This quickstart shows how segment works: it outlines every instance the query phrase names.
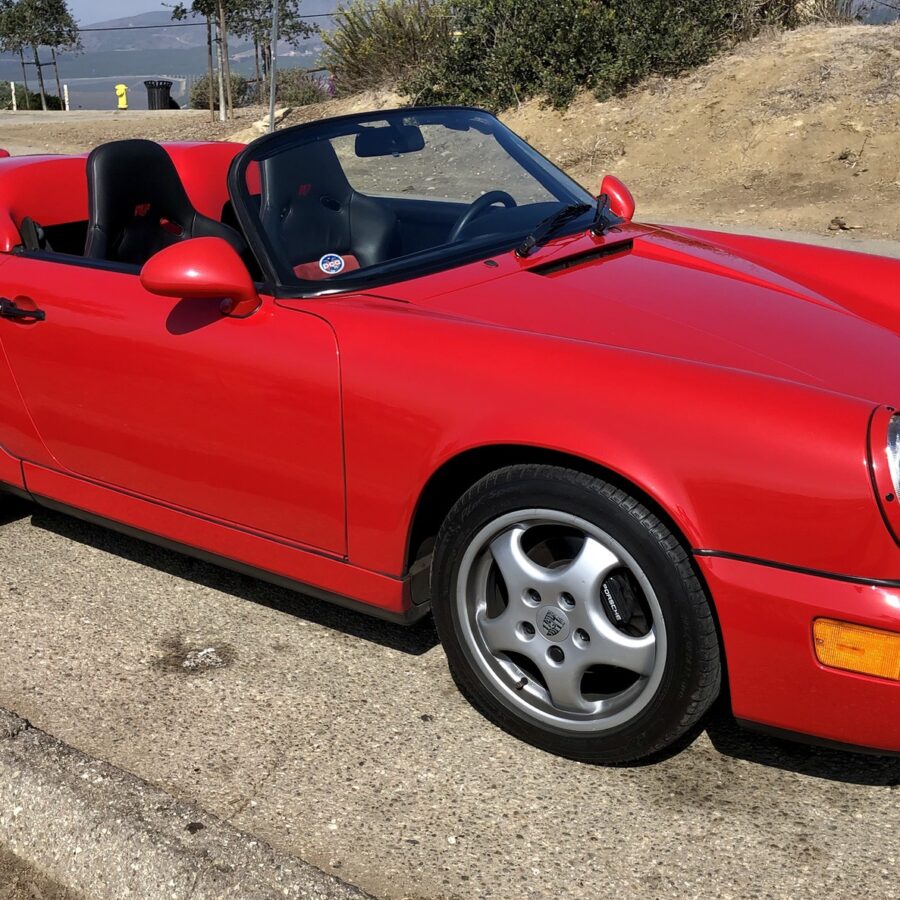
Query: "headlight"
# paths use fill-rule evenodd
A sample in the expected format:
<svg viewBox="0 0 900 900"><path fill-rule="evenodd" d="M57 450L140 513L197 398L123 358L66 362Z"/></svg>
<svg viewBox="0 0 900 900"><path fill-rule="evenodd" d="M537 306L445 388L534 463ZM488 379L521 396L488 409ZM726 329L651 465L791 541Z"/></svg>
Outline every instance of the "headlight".
<svg viewBox="0 0 900 900"><path fill-rule="evenodd" d="M868 463L875 493L885 521L896 542L900 545L900 414L898 406L880 405L873 413L871 420L868 447Z"/></svg>
<svg viewBox="0 0 900 900"><path fill-rule="evenodd" d="M889 472L895 495L900 493L900 415L893 415L889 421L888 428L886 451Z"/></svg>

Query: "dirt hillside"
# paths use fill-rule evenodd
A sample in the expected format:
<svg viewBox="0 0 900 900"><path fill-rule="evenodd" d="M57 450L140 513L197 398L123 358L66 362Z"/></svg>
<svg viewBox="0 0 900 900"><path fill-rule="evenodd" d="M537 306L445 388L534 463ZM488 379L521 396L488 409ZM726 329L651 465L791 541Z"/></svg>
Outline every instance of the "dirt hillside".
<svg viewBox="0 0 900 900"><path fill-rule="evenodd" d="M758 39L679 79L652 79L627 95L600 104L590 95L580 96L564 114L531 101L503 115L505 122L594 191L605 171L624 178L636 195L641 219L677 221L900 240L900 25L888 26L811 27ZM223 139L247 127L263 110L240 110L240 123L212 124L205 112L108 115L93 118L86 112L71 117L16 119L16 114L0 114L0 145L23 151L72 152L118 137L145 136L160 139ZM403 99L394 94L367 94L294 110L284 121L284 126L346 112L400 105ZM836 234L839 219L850 231Z"/></svg>
<svg viewBox="0 0 900 900"><path fill-rule="evenodd" d="M563 114L531 101L501 116L506 123L591 190L596 190L604 173L614 172L633 189L641 218L769 228L824 234L834 233L836 217L859 236L900 240L900 26L810 27L760 38L679 79L652 79L625 96L601 103L585 93ZM300 109L288 116L287 124L363 109L396 105L396 95L367 95Z"/></svg>
<svg viewBox="0 0 900 900"><path fill-rule="evenodd" d="M625 97L601 104L584 95L563 115L529 104L504 117L508 124L588 187L596 187L603 172L615 172L632 188L644 217L662 219L671 217L725 224L750 224L816 233L827 231L835 216L868 236L900 239L900 26L835 28L815 27L757 40L679 80L655 80Z"/></svg>

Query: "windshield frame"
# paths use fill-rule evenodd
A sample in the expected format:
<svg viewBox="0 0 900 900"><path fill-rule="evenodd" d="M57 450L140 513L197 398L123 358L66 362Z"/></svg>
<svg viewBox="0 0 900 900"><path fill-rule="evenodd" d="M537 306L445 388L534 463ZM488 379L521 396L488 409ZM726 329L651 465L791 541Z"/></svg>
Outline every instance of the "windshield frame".
<svg viewBox="0 0 900 900"><path fill-rule="evenodd" d="M353 134L356 125L415 117L438 124L447 113L468 113L487 122L491 134L514 161L554 196L562 192L560 207L568 203L591 203L591 209L554 233L554 239L584 229L583 220L592 215L596 198L486 110L465 106L412 106L338 116L302 124L258 138L236 156L229 169L228 190L238 220L275 296L282 298L306 298L360 291L450 269L516 249L531 229L518 229L505 235L491 234L456 243L445 243L347 273L339 281L303 280L295 274L262 226L247 185L247 171L253 163L311 141Z"/></svg>

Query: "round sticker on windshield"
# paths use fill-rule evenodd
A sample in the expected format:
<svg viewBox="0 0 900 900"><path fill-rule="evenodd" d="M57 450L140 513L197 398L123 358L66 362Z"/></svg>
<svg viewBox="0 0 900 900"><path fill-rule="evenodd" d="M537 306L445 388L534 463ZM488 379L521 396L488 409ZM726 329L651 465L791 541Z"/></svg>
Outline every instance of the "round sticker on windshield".
<svg viewBox="0 0 900 900"><path fill-rule="evenodd" d="M329 253L322 256L319 261L319 267L326 275L335 275L340 273L345 267L345 261L339 254Z"/></svg>

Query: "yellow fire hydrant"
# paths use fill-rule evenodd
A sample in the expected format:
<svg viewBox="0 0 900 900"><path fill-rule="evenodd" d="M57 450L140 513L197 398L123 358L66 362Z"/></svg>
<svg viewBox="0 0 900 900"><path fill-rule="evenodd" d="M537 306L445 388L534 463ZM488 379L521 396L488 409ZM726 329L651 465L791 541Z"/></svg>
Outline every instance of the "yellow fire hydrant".
<svg viewBox="0 0 900 900"><path fill-rule="evenodd" d="M119 83L115 86L115 90L118 101L118 110L128 110L128 104L127 95L128 89L127 85Z"/></svg>

